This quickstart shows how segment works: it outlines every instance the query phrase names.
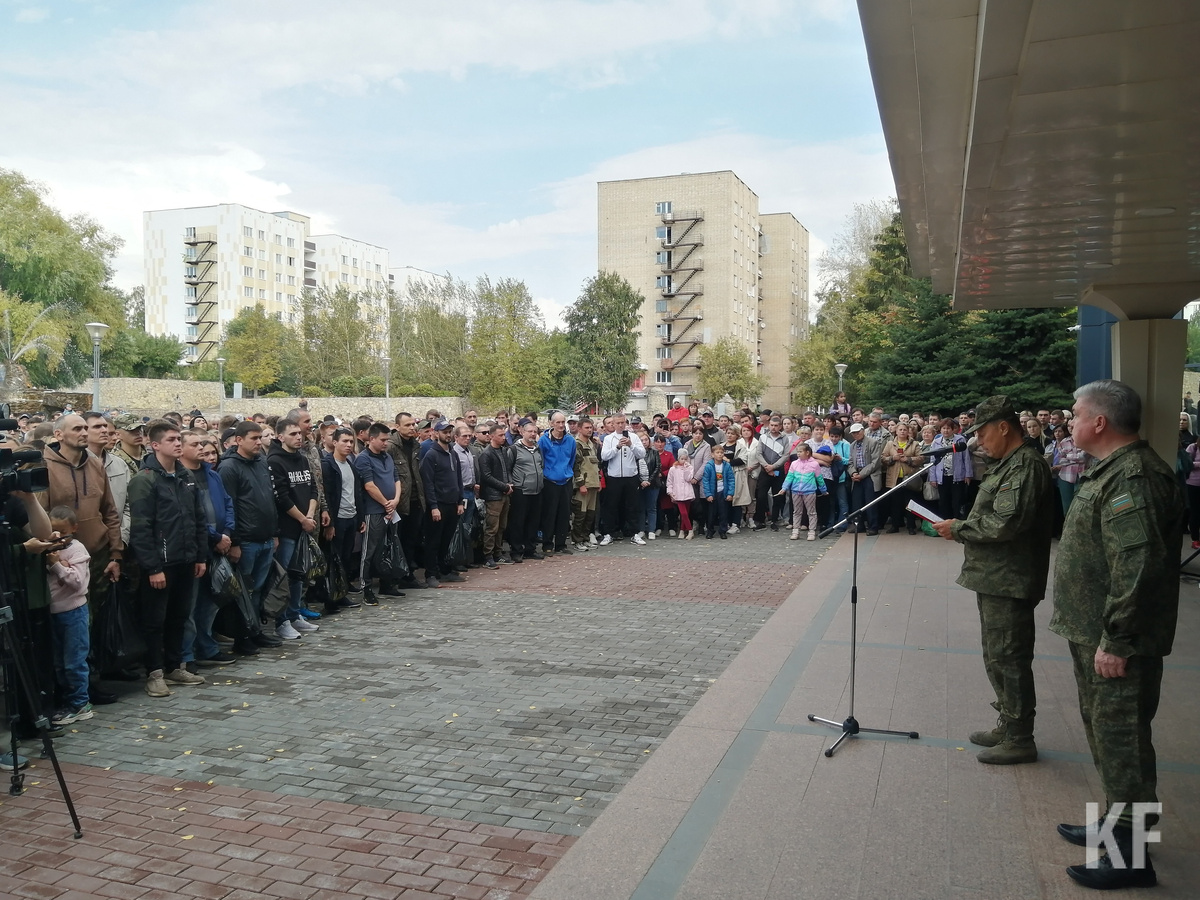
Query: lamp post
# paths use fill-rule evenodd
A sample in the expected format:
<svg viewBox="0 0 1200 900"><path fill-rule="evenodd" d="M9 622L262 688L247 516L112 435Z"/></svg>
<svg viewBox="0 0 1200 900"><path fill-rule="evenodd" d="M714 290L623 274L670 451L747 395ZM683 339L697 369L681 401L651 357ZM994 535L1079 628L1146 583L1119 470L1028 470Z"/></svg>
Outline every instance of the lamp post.
<svg viewBox="0 0 1200 900"><path fill-rule="evenodd" d="M85 324L85 326L93 343L93 375L94 381L93 388L92 409L97 412L101 411L100 400L100 344L102 338L109 328L107 324L95 322Z"/></svg>
<svg viewBox="0 0 1200 900"><path fill-rule="evenodd" d="M219 367L219 377L221 393L219 407L219 413L223 418L225 405L225 390L223 372L226 359L222 357L218 357L216 361Z"/></svg>
<svg viewBox="0 0 1200 900"><path fill-rule="evenodd" d="M839 363L834 365L839 381L839 393L843 392L843 377L848 368L848 365L843 363Z"/></svg>
<svg viewBox="0 0 1200 900"><path fill-rule="evenodd" d="M384 372L385 390L385 418L390 418L390 364L391 360L389 356L383 356L382 360Z"/></svg>

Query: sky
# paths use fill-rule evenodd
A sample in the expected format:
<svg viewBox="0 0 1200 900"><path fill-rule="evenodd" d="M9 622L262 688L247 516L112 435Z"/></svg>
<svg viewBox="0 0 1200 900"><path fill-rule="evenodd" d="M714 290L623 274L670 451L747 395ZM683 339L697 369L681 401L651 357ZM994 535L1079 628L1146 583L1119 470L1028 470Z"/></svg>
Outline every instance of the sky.
<svg viewBox="0 0 1200 900"><path fill-rule="evenodd" d="M142 211L233 202L265 210L290 209L313 216L315 233L332 231L389 248L392 262L472 280L480 275L523 279L552 325L596 267L596 182L732 168L758 195L762 212L791 211L811 231L813 258L841 228L854 203L895 195L853 0L456 0L450 4L399 0L207 0L201 3L140 0L0 0L0 164L45 184L51 203L66 214L85 213L125 240L113 280L124 289L142 283Z"/></svg>

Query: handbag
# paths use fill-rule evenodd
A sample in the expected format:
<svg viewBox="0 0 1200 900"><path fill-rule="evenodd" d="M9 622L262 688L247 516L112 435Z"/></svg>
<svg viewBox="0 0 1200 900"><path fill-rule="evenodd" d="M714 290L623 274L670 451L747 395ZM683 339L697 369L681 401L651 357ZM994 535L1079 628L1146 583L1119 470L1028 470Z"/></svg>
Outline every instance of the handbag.
<svg viewBox="0 0 1200 900"><path fill-rule="evenodd" d="M924 500L938 500L940 496L939 486L937 483L928 480L923 484L922 494Z"/></svg>

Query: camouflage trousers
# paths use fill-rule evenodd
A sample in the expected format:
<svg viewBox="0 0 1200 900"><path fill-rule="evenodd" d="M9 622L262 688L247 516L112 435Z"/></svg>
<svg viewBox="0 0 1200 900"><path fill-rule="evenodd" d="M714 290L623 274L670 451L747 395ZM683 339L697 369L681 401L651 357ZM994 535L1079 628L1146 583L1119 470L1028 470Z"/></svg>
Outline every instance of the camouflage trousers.
<svg viewBox="0 0 1200 900"><path fill-rule="evenodd" d="M1156 755L1152 743L1151 725L1158 708L1163 670L1163 658L1134 656L1126 660L1126 675L1118 678L1104 678L1094 671L1095 648L1071 642L1070 647L1078 690L1080 710L1091 753L1109 804L1122 801L1127 804L1119 819L1120 826L1132 827L1131 803L1157 803ZM1146 824L1154 824L1148 816Z"/></svg>
<svg viewBox="0 0 1200 900"><path fill-rule="evenodd" d="M1037 601L983 594L976 594L981 623L981 638L985 670L996 695L993 705L1014 736L1032 736L1035 716L1036 696L1032 668L1035 639L1034 609Z"/></svg>

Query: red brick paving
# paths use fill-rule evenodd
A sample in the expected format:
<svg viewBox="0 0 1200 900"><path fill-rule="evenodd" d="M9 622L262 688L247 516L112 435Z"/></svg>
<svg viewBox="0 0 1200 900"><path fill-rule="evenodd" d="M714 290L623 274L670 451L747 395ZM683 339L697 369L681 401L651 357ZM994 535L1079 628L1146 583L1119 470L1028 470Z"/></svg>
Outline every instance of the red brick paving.
<svg viewBox="0 0 1200 900"><path fill-rule="evenodd" d="M707 562L674 558L662 559L642 559L575 555L542 560L528 560L517 566L505 566L498 570L471 569L464 583L445 584L442 589L485 591L500 593L532 593L554 596L593 596L601 586L612 585L603 595L634 600L731 604L775 609L787 598L806 573L809 566L774 562L770 563Z"/></svg>
<svg viewBox="0 0 1200 900"><path fill-rule="evenodd" d="M0 799L0 872L3 896L36 900L166 900L179 897L201 900L249 900L263 897L284 900L450 900L517 900L527 895L576 838L348 804L67 764L62 767L83 825L84 838L74 841L69 817L48 762L36 762L27 770L25 795Z"/></svg>

